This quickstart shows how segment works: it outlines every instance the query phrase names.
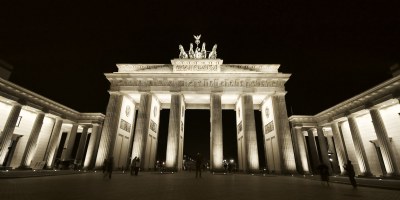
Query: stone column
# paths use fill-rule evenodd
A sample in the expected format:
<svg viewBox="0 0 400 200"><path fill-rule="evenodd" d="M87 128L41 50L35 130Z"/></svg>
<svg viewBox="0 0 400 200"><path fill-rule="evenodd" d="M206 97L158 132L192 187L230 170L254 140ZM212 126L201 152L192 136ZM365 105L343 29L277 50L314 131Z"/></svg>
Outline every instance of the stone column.
<svg viewBox="0 0 400 200"><path fill-rule="evenodd" d="M300 167L301 167L299 171L302 173L308 173L310 172L309 167L307 156L307 150L304 136L302 131L302 127L300 126L295 126L294 128L295 134L296 139L297 137L297 142L298 146Z"/></svg>
<svg viewBox="0 0 400 200"><path fill-rule="evenodd" d="M170 112L169 121L168 132L167 145L166 162L166 166L169 170L176 171L178 170L179 144L181 115L182 102L182 98L183 98L181 94L176 93L171 95L171 101Z"/></svg>
<svg viewBox="0 0 400 200"><path fill-rule="evenodd" d="M339 164L341 174L344 174L345 172L344 167L343 167L347 162L344 145L342 139L340 132L339 127L337 122L332 122L331 125L333 136L335 142L335 146L338 160L338 166Z"/></svg>
<svg viewBox="0 0 400 200"><path fill-rule="evenodd" d="M78 124L74 123L73 123L70 131L67 143L66 148L63 153L62 156L61 160L70 160L72 156L71 155L73 147L75 142L77 130L78 128Z"/></svg>
<svg viewBox="0 0 400 200"><path fill-rule="evenodd" d="M332 170L329 159L328 152L328 148L325 137L323 131L323 127L319 126L318 125L317 130L318 140L319 144L322 161L322 163L323 163L328 166L330 174L332 171Z"/></svg>
<svg viewBox="0 0 400 200"><path fill-rule="evenodd" d="M285 97L282 93L271 97L272 102L275 126L276 131L276 135L278 143L281 167L281 173L287 174L292 173L296 173L296 167L295 163L294 152L292 144L292 140L290 132L289 124L286 107Z"/></svg>
<svg viewBox="0 0 400 200"><path fill-rule="evenodd" d="M222 113L221 94L219 93L212 93L210 96L210 107L211 129L211 142L210 146L211 150L210 161L210 166L212 171L222 171L223 169L223 136L222 117Z"/></svg>
<svg viewBox="0 0 400 200"><path fill-rule="evenodd" d="M248 172L254 172L259 170L259 163L258 152L256 132L255 125L254 111L253 104L253 97L250 95L241 95L241 101L242 113L243 117L242 118L242 122L245 146L245 151L244 151L246 155L245 158L246 168Z"/></svg>
<svg viewBox="0 0 400 200"><path fill-rule="evenodd" d="M42 112L38 112L32 128L25 150L22 157L20 165L18 168L22 169L27 168L29 168L30 164L35 152L36 147L39 134L42 127L45 114Z"/></svg>
<svg viewBox="0 0 400 200"><path fill-rule="evenodd" d="M121 111L123 96L118 92L110 92L110 98L108 104L105 118L103 127L100 141L97 155L96 160L96 165L95 163L96 168L101 167L103 164L104 160L108 158L113 156L113 153L116 137L119 121Z"/></svg>
<svg viewBox="0 0 400 200"><path fill-rule="evenodd" d="M56 120L53 129L48 147L45 158L46 164L46 168L52 168L55 160L56 154L60 140L61 137L60 136L61 128L63 123L63 119L59 118L56 118Z"/></svg>
<svg viewBox="0 0 400 200"><path fill-rule="evenodd" d="M82 131L77 152L74 163L80 166L83 164L83 158L85 147L87 137L88 133L88 127L86 126L84 126Z"/></svg>
<svg viewBox="0 0 400 200"><path fill-rule="evenodd" d="M98 145L100 141L100 134L101 126L98 124L92 124L92 130L89 143L88 146L83 167L86 169L92 169L94 166L95 158L96 154L96 150Z"/></svg>
<svg viewBox="0 0 400 200"><path fill-rule="evenodd" d="M334 146L333 136L327 136L328 146L328 154L330 151L331 155L331 158L329 158L333 160L329 160L332 165L332 172L335 174L340 173L340 169L338 167L338 160L336 155L335 144Z"/></svg>
<svg viewBox="0 0 400 200"><path fill-rule="evenodd" d="M309 129L308 132L308 141L310 149L309 150L311 158L310 161L311 161L312 171L314 173L316 173L316 168L318 165L320 161L319 160L317 149L314 136L314 131L313 129Z"/></svg>
<svg viewBox="0 0 400 200"><path fill-rule="evenodd" d="M355 154L360 168L361 173L365 176L369 176L372 175L371 172L366 154L365 150L358 127L356 120L354 116L349 116L348 119L349 124L353 141L355 150Z"/></svg>
<svg viewBox="0 0 400 200"><path fill-rule="evenodd" d="M307 147L304 134L303 133L302 129L298 130L296 128L298 141L299 147L299 151L301 159L301 163L303 171L303 173L310 173L310 163L309 163Z"/></svg>
<svg viewBox="0 0 400 200"><path fill-rule="evenodd" d="M152 96L150 93L142 93L140 99L140 103L139 105L137 118L136 127L133 146L132 154L132 158L136 157L136 156L142 160L141 165L143 166L144 155L147 141L150 120L150 116Z"/></svg>
<svg viewBox="0 0 400 200"><path fill-rule="evenodd" d="M385 167L387 174L387 176L398 176L399 174L398 168L398 164L395 157L393 148L390 142L386 129L384 122L378 109L374 108L370 109L370 113L374 127L377 137Z"/></svg>
<svg viewBox="0 0 400 200"><path fill-rule="evenodd" d="M292 128L292 133L293 147L296 164L296 166L298 173L302 174L304 171L302 166L302 162L300 154L300 150L298 138L298 134L302 134L301 131L302 126L296 126Z"/></svg>
<svg viewBox="0 0 400 200"><path fill-rule="evenodd" d="M18 119L22 106L20 103L15 102L12 106L11 110L7 118L7 120L0 136L0 165L2 165L4 161L7 151L8 153L8 148Z"/></svg>

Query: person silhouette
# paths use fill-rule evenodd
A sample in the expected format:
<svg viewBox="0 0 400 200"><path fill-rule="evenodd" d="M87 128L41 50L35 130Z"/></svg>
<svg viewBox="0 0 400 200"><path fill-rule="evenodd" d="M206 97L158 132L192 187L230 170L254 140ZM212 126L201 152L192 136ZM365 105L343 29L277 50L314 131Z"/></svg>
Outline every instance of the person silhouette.
<svg viewBox="0 0 400 200"><path fill-rule="evenodd" d="M355 173L353 165L352 165L350 160L347 160L347 164L344 166L343 166L344 168L347 172L347 174L349 178L350 182L353 187L353 188L357 188L357 184L355 178Z"/></svg>
<svg viewBox="0 0 400 200"><path fill-rule="evenodd" d="M201 178L202 164L202 155L199 153L197 153L196 158L196 178L199 177Z"/></svg>

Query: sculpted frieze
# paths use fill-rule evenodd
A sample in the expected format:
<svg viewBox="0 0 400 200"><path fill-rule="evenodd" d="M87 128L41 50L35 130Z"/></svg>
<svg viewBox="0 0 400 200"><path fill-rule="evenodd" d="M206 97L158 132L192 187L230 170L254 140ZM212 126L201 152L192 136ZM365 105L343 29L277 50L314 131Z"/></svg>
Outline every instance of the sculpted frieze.
<svg viewBox="0 0 400 200"><path fill-rule="evenodd" d="M181 87L247 87L245 88L254 87L284 87L284 80L270 80L266 79L254 80L227 79L201 79L179 80L174 80L156 79L146 80L128 79L130 80L122 79L117 80L111 80L112 86L136 86L143 87L158 86Z"/></svg>

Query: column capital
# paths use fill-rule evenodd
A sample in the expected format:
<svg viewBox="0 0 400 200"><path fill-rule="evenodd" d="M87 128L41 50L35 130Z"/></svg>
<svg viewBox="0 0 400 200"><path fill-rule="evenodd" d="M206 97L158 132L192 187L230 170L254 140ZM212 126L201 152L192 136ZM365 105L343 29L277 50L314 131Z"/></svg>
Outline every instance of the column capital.
<svg viewBox="0 0 400 200"><path fill-rule="evenodd" d="M221 91L212 91L211 90L210 95L220 95L220 96L224 93Z"/></svg>
<svg viewBox="0 0 400 200"><path fill-rule="evenodd" d="M121 95L123 94L119 91L110 91L112 90L108 91L110 95Z"/></svg>
<svg viewBox="0 0 400 200"><path fill-rule="evenodd" d="M365 109L368 110L378 109L378 106L371 102L368 102L364 104Z"/></svg>
<svg viewBox="0 0 400 200"><path fill-rule="evenodd" d="M303 126L299 125L294 125L294 128L297 129L303 129Z"/></svg>
<svg viewBox="0 0 400 200"><path fill-rule="evenodd" d="M286 91L282 91L280 92L276 92L270 95L273 96L285 96L287 92Z"/></svg>

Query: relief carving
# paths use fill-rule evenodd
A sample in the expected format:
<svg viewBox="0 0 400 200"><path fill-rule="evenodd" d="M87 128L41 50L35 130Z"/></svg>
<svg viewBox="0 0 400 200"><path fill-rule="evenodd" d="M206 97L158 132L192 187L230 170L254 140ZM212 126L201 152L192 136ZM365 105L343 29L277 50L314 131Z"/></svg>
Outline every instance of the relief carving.
<svg viewBox="0 0 400 200"><path fill-rule="evenodd" d="M112 84L112 86L137 86L142 87L159 86L182 87L248 87L246 88L253 87L284 87L284 81L282 80L250 80L228 79L221 80L215 79L202 79L180 80L168 80L152 79L148 80L126 79L121 79L115 80L115 79L110 81Z"/></svg>

